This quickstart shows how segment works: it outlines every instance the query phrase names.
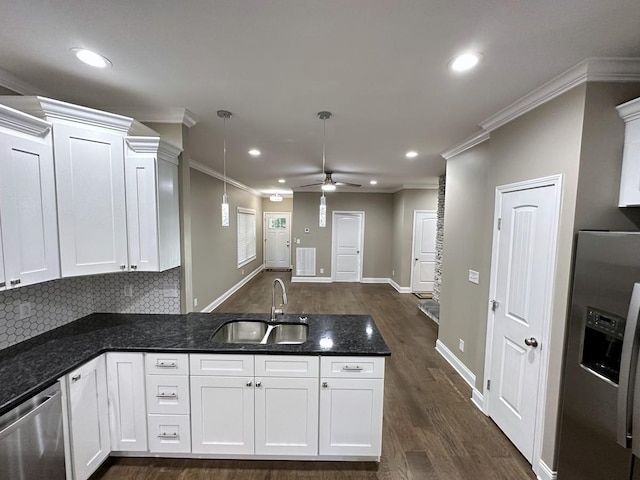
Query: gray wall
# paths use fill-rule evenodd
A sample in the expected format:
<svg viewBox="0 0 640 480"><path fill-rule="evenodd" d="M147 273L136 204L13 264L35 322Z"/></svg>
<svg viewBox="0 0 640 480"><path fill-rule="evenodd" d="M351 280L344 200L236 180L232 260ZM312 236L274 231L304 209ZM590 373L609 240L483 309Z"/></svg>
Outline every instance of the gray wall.
<svg viewBox="0 0 640 480"><path fill-rule="evenodd" d="M293 212L293 198L285 198L280 202L271 202L268 197L264 197L266 198L262 198L262 204L263 212Z"/></svg>
<svg viewBox="0 0 640 480"><path fill-rule="evenodd" d="M230 227L221 227L221 203L223 192L223 181L191 168L190 181L191 239L191 251L193 298L198 300L198 304L191 309L199 312L222 295L262 264L263 224L262 198L227 184L227 191L230 208ZM237 266L237 206L256 210L256 260L239 268Z"/></svg>
<svg viewBox="0 0 640 480"><path fill-rule="evenodd" d="M363 193L342 193L334 192L326 195L327 209L327 228L318 228L320 193L295 193L292 226L292 238L301 238L301 243L293 247L315 247L316 251L316 276L331 277L331 234L332 211L365 211L365 226L363 260L363 278L389 278L391 274L391 268L393 203L391 194ZM294 276L295 274L295 248L293 252ZM304 233L304 228L309 228L309 233ZM324 268L324 273L320 274L320 268Z"/></svg>

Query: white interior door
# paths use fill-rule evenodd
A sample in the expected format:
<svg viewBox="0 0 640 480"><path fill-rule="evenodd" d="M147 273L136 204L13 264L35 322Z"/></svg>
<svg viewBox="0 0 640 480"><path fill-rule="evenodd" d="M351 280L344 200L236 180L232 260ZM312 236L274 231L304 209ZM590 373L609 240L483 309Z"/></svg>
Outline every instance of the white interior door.
<svg viewBox="0 0 640 480"><path fill-rule="evenodd" d="M287 269L291 268L290 242L290 213L286 212L285 213L265 212L264 240L265 244L264 253L264 260L265 268Z"/></svg>
<svg viewBox="0 0 640 480"><path fill-rule="evenodd" d="M549 302L553 268L555 260L555 239L557 228L557 211L555 185L506 192L499 195L496 224L499 228L494 249L494 270L493 332L490 349L490 363L489 414L527 459L532 462L535 437L538 394L541 387L540 373L541 355L545 347L542 343L543 329L550 316Z"/></svg>
<svg viewBox="0 0 640 480"><path fill-rule="evenodd" d="M334 281L343 282L360 282L362 275L362 250L364 226L364 212L334 212L332 224L332 276Z"/></svg>
<svg viewBox="0 0 640 480"><path fill-rule="evenodd" d="M414 234L413 243L412 282L412 292L433 292L435 269L436 246L437 214L435 211L414 211L414 223L413 230Z"/></svg>

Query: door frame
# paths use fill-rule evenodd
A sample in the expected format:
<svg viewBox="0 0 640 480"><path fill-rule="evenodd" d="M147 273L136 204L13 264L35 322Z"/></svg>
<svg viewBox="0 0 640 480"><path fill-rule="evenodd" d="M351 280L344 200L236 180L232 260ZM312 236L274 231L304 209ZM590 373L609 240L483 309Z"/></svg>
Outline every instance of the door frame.
<svg viewBox="0 0 640 480"><path fill-rule="evenodd" d="M360 226L361 224L359 241L360 249L360 254L358 278L357 283L362 283L363 276L364 254L364 242L365 220L365 211L332 211L332 228L331 257L331 281L335 283L335 277L336 259L335 259L337 235L337 231L335 227L336 216L341 214L358 215L360 218Z"/></svg>
<svg viewBox="0 0 640 480"><path fill-rule="evenodd" d="M414 278L415 256L416 224L416 219L418 214L427 213L433 213L436 217L436 223L437 221L437 210L413 210L413 224L411 249L410 256L411 260L410 279L410 286L411 292L415 292L413 282ZM437 224L436 226L436 244L437 242Z"/></svg>
<svg viewBox="0 0 640 480"><path fill-rule="evenodd" d="M266 220L268 214L280 215L287 216L289 225L288 228L289 233L288 237L289 247L289 255L288 268L292 270L292 244L291 240L292 228L291 222L292 212L273 212L269 211L267 212L263 212L263 265L267 264L266 263L265 256L266 245L267 239L267 227Z"/></svg>
<svg viewBox="0 0 640 480"><path fill-rule="evenodd" d="M535 474L545 474L541 470L546 466L541 458L547 393L547 385L549 362L549 343L554 301L555 279L557 270L558 254L558 240L560 221L560 212L562 204L563 178L562 174L550 176L503 185L496 187L494 208L490 282L489 299L487 306L487 329L485 354L482 410L485 415L489 415L489 405L491 401L491 391L487 390L487 380L490 375L493 345L494 323L494 314L491 307L491 299L495 297L497 282L497 266L499 243L498 219L501 211L503 194L517 191L550 186L554 187L554 209L551 220L552 222L551 253L549 269L544 295L545 301L542 326L540 370L538 382L539 386L536 402L536 414L534 432L534 442L532 460L532 467Z"/></svg>

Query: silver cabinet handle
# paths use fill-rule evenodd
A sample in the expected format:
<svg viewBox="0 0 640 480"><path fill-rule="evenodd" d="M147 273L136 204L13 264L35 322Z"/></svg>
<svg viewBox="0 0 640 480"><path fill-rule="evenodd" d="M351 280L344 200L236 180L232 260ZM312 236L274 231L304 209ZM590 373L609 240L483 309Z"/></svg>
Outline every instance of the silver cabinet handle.
<svg viewBox="0 0 640 480"><path fill-rule="evenodd" d="M353 366L347 365L345 365L342 370L345 371L363 371L363 369L361 366L357 365Z"/></svg>
<svg viewBox="0 0 640 480"><path fill-rule="evenodd" d="M322 388L328 388L328 382L322 382Z"/></svg>
<svg viewBox="0 0 640 480"><path fill-rule="evenodd" d="M160 393L156 395L156 398L167 399L176 399L178 398L178 394L176 393Z"/></svg>
<svg viewBox="0 0 640 480"><path fill-rule="evenodd" d="M536 338L532 337L528 339L526 337L524 341L524 342L526 346L532 347L535 348L538 346L538 342Z"/></svg>
<svg viewBox="0 0 640 480"><path fill-rule="evenodd" d="M258 388L262 387L261 381L257 381L255 385Z"/></svg>
<svg viewBox="0 0 640 480"><path fill-rule="evenodd" d="M159 361L154 365L158 368L177 368L177 362L174 361L172 362Z"/></svg>
<svg viewBox="0 0 640 480"><path fill-rule="evenodd" d="M246 387L250 387L252 386L252 382L251 381L247 381L246 383Z"/></svg>
<svg viewBox="0 0 640 480"><path fill-rule="evenodd" d="M163 432L158 435L158 438L169 439L179 439L179 434L174 432L175 433L167 433Z"/></svg>
<svg viewBox="0 0 640 480"><path fill-rule="evenodd" d="M74 382L78 381L81 377L81 374L77 374L71 377L71 381Z"/></svg>
<svg viewBox="0 0 640 480"><path fill-rule="evenodd" d="M4 282L0 282L0 288L2 288L6 286L6 283Z"/></svg>
<svg viewBox="0 0 640 480"><path fill-rule="evenodd" d="M121 266L120 264L120 269L122 270L126 270L126 265L122 264Z"/></svg>
<svg viewBox="0 0 640 480"><path fill-rule="evenodd" d="M14 286L20 284L21 282L21 280L19 279L13 279L15 280L10 280L10 285Z"/></svg>
<svg viewBox="0 0 640 480"><path fill-rule="evenodd" d="M130 266L131 270L137 270L137 265L132 265Z"/></svg>

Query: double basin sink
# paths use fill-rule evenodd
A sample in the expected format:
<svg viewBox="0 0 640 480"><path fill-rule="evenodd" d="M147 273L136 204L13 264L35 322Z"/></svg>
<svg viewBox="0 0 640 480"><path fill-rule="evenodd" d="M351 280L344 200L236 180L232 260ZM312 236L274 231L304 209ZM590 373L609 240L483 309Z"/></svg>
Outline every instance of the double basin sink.
<svg viewBox="0 0 640 480"><path fill-rule="evenodd" d="M307 340L308 334L308 325L305 323L276 323L257 320L237 320L225 324L214 333L211 338L212 342L239 344L302 344Z"/></svg>

